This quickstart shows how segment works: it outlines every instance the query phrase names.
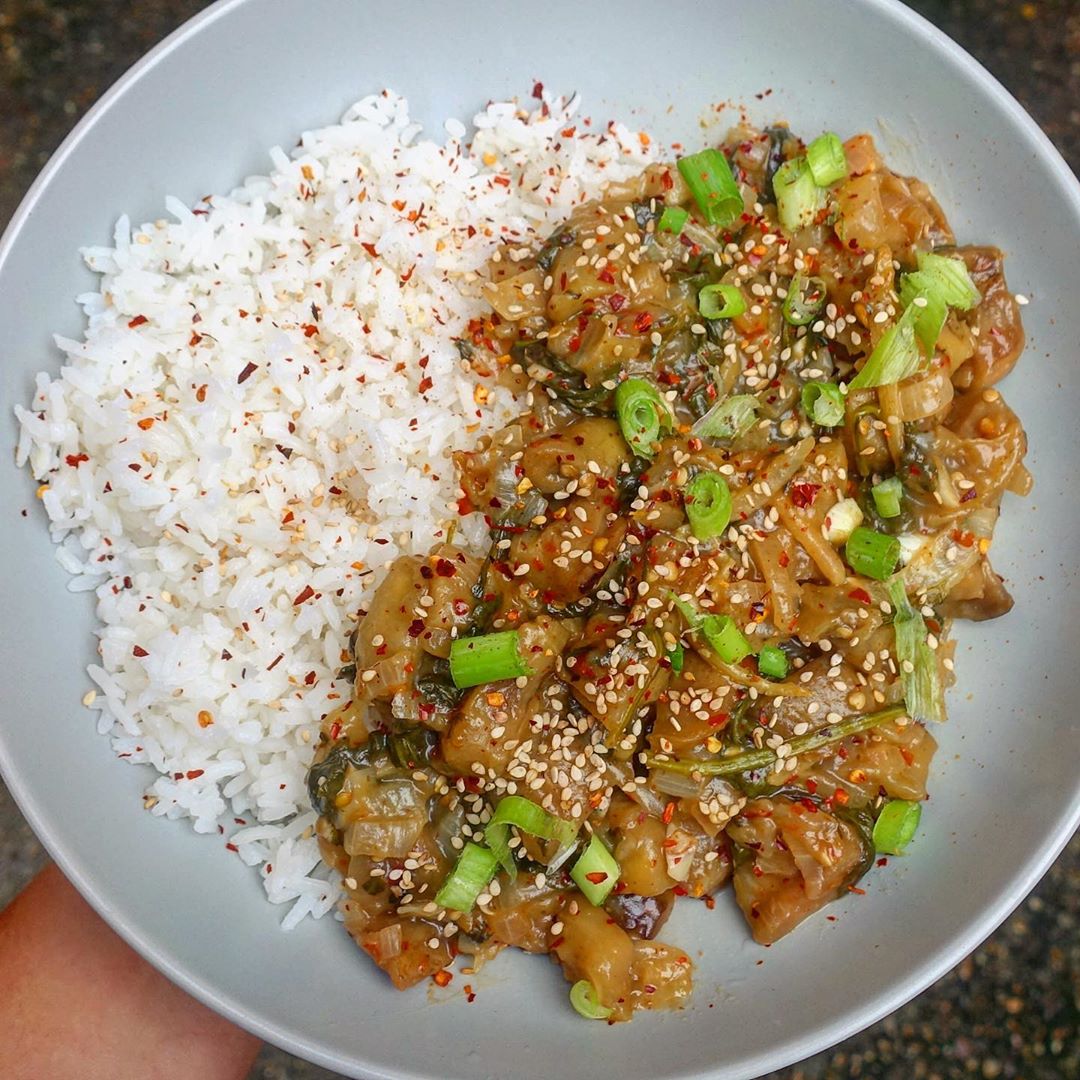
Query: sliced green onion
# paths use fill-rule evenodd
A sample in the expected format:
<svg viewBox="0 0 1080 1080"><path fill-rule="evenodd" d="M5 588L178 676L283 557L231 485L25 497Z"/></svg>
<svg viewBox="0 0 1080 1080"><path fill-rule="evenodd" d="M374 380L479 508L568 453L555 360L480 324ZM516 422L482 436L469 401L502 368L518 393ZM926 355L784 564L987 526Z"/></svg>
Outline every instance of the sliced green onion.
<svg viewBox="0 0 1080 1080"><path fill-rule="evenodd" d="M670 664L671 670L674 674L680 674L683 669L685 657L685 651L683 647L679 642L666 653Z"/></svg>
<svg viewBox="0 0 1080 1080"><path fill-rule="evenodd" d="M858 526L851 534L845 546L845 556L849 564L858 574L878 580L885 580L895 571L901 552L900 542L896 537L877 532L864 526Z"/></svg>
<svg viewBox="0 0 1080 1080"><path fill-rule="evenodd" d="M942 300L951 307L967 310L979 303L982 296L974 283L962 258L921 252L917 256L918 270L935 283L936 289Z"/></svg>
<svg viewBox="0 0 1080 1080"><path fill-rule="evenodd" d="M896 799L888 801L880 812L872 831L872 838L875 850L878 854L900 855L911 841L918 827L921 816L921 803Z"/></svg>
<svg viewBox="0 0 1080 1080"><path fill-rule="evenodd" d="M558 839L561 852L574 842L577 834L577 827L571 823L548 813L531 800L515 795L507 795L499 802L491 819L485 827L484 836L495 858L509 873L513 873L515 864L508 840L511 827L545 841Z"/></svg>
<svg viewBox="0 0 1080 1080"><path fill-rule="evenodd" d="M617 883L620 873L620 867L603 842L594 833L589 843L570 871L570 875L588 901L599 908Z"/></svg>
<svg viewBox="0 0 1080 1080"><path fill-rule="evenodd" d="M736 664L752 652L751 646L733 619L727 615L710 614L703 617L699 628L702 635L710 646L725 663Z"/></svg>
<svg viewBox="0 0 1080 1080"><path fill-rule="evenodd" d="M927 628L921 612L912 606L907 596L903 578L898 575L889 582L888 592L894 613L893 624L896 642L896 653L907 709L912 718L919 721L945 722L944 698L936 655L929 645Z"/></svg>
<svg viewBox="0 0 1080 1080"><path fill-rule="evenodd" d="M849 169L843 144L834 132L827 132L810 142L807 151L807 162L815 183L818 187L827 187L848 176Z"/></svg>
<svg viewBox="0 0 1080 1080"><path fill-rule="evenodd" d="M743 200L726 157L717 149L707 149L698 153L678 159L677 166L707 224L723 228L734 222L743 211Z"/></svg>
<svg viewBox="0 0 1080 1080"><path fill-rule="evenodd" d="M779 647L772 645L765 645L758 655L758 669L760 674L766 677L774 679L782 679L787 676L789 669L789 664L787 656Z"/></svg>
<svg viewBox="0 0 1080 1080"><path fill-rule="evenodd" d="M699 628L705 616L692 604L682 599L672 591L668 591L668 598L681 613L691 630L695 630Z"/></svg>
<svg viewBox="0 0 1080 1080"><path fill-rule="evenodd" d="M618 385L615 392L615 403L617 416L621 431L628 445L638 456L651 458L655 453L655 444L659 441L662 429L669 426L670 416L668 409L655 386L646 380L638 378L629 378Z"/></svg>
<svg viewBox="0 0 1080 1080"><path fill-rule="evenodd" d="M454 867L433 899L437 905L448 910L464 913L471 911L479 895L492 879L498 867L498 861L494 853L487 848L469 841L465 845Z"/></svg>
<svg viewBox="0 0 1080 1080"><path fill-rule="evenodd" d="M805 158L800 157L786 161L775 173L773 183L779 221L782 227L789 233L793 233L812 224L823 204L822 193L816 183Z"/></svg>
<svg viewBox="0 0 1080 1080"><path fill-rule="evenodd" d="M915 311L915 333L922 343L927 355L932 355L948 314L948 306L932 278L919 270L903 276L899 294L902 307Z"/></svg>
<svg viewBox="0 0 1080 1080"><path fill-rule="evenodd" d="M728 319L737 317L746 311L747 303L740 289L734 284L718 283L703 287L698 293L698 311L705 319Z"/></svg>
<svg viewBox="0 0 1080 1080"><path fill-rule="evenodd" d="M873 486L871 492L877 512L881 518L893 518L899 516L901 512L901 501L903 494L903 485L898 476L892 476Z"/></svg>
<svg viewBox="0 0 1080 1080"><path fill-rule="evenodd" d="M802 389L801 400L804 413L815 424L826 427L834 427L842 423L845 415L845 401L839 386L830 382L819 381L807 383Z"/></svg>
<svg viewBox="0 0 1080 1080"><path fill-rule="evenodd" d="M756 397L744 394L731 396L717 403L693 425L692 434L699 436L718 438L738 438L748 430L753 424L759 404Z"/></svg>
<svg viewBox="0 0 1080 1080"><path fill-rule="evenodd" d="M612 1009L599 1003L595 989L590 981L582 979L572 985L570 992L570 1001L573 1007L582 1017L592 1020L604 1020L610 1017L612 1013Z"/></svg>
<svg viewBox="0 0 1080 1080"><path fill-rule="evenodd" d="M644 755L647 766L683 774L710 776L733 775L774 765L778 760L775 750L765 747L760 750L747 751L716 759L670 760L667 755L648 752ZM810 753L854 735L880 726L907 714L904 706L891 706L875 713L857 714L820 729L813 733L789 739L787 743L790 749L787 759Z"/></svg>
<svg viewBox="0 0 1080 1080"><path fill-rule="evenodd" d="M658 231L667 232L677 236L681 233L689 217L689 213L684 207L670 206L665 208L660 217L657 226Z"/></svg>
<svg viewBox="0 0 1080 1080"><path fill-rule="evenodd" d="M864 366L848 385L853 390L897 383L919 371L923 364L923 357L915 331L916 307L909 307L895 324L887 330L878 342Z"/></svg>
<svg viewBox="0 0 1080 1080"><path fill-rule="evenodd" d="M711 471L701 471L694 476L687 485L684 492L684 507L694 536L701 540L708 540L723 533L730 521L732 509L732 496L726 481L719 473Z"/></svg>
<svg viewBox="0 0 1080 1080"><path fill-rule="evenodd" d="M472 637L455 639L451 644L449 661L451 676L457 688L466 688L490 682L514 678L527 674L529 670L519 651L519 637L517 629Z"/></svg>
<svg viewBox="0 0 1080 1080"><path fill-rule="evenodd" d="M808 325L823 308L827 297L827 289L824 280L818 277L805 277L800 270L791 280L782 308L784 318L790 325L799 326Z"/></svg>

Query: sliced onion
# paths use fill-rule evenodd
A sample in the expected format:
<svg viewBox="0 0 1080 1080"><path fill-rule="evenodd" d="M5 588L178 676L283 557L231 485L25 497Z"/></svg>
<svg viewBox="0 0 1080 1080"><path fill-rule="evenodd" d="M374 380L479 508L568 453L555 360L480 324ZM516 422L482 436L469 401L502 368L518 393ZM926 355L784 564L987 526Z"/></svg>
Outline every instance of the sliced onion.
<svg viewBox="0 0 1080 1080"><path fill-rule="evenodd" d="M382 963L399 955L402 951L402 929L400 922L395 922L374 933L374 949L368 949L379 958L379 962Z"/></svg>
<svg viewBox="0 0 1080 1080"><path fill-rule="evenodd" d="M658 767L653 769L651 776L652 785L662 793L678 798L699 798L704 785L704 778L693 779L691 774L680 773Z"/></svg>
<svg viewBox="0 0 1080 1080"><path fill-rule="evenodd" d="M897 415L901 421L906 422L921 420L941 412L947 408L952 401L954 394L954 389L948 369L944 367L935 367L928 371L905 380L897 385Z"/></svg>

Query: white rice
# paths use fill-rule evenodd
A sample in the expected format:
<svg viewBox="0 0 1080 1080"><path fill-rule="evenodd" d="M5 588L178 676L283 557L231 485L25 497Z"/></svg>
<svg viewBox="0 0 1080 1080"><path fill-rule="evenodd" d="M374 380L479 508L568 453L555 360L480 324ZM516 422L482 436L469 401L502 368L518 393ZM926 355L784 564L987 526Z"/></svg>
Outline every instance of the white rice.
<svg viewBox="0 0 1080 1080"><path fill-rule="evenodd" d="M320 867L304 777L320 720L350 689L336 678L352 620L387 563L402 553L427 550L453 514L456 486L448 453L505 422L515 408L508 394L461 362L453 340L484 307L477 294L478 274L502 242L532 244L608 181L637 173L650 156L638 136L615 124L595 133L574 117L574 103L547 100L531 117L511 103L493 104L477 116L471 145L460 122L446 122L446 144L420 139L404 99L385 93L354 104L338 125L307 133L293 154L271 150L272 172L190 209L174 197L164 201L170 217L135 228L121 216L111 248L87 248L85 262L102 276L100 290L79 297L89 321L83 342L56 338L68 361L56 378L40 373L32 407L16 410L22 428L16 457L34 473L71 590L96 592L100 662L87 669L97 689L86 697L119 756L158 770L143 802L155 815L189 819L197 832L217 833L260 873L269 900L292 905L283 926L331 909L337 887Z"/></svg>

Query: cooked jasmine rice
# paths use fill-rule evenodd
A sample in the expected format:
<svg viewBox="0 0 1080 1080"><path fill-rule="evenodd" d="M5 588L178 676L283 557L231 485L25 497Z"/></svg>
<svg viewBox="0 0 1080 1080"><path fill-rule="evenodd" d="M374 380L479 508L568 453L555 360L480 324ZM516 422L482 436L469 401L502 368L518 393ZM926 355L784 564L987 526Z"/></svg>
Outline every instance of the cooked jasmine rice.
<svg viewBox="0 0 1080 1080"><path fill-rule="evenodd" d="M16 410L21 426L17 457L32 469L71 588L97 595L99 660L87 669L97 689L86 697L119 757L157 770L143 801L154 815L189 819L197 832L216 834L260 873L269 900L291 905L283 926L331 909L338 889L321 871L304 778L321 718L350 694L348 679L336 680L354 617L386 565L402 553L427 551L456 515L457 485L448 453L504 423L515 407L490 370L472 370L454 343L486 309L478 294L482 269L499 248L532 245L607 182L638 173L649 155L638 136L615 124L594 130L574 116L574 103L546 100L531 116L511 103L492 104L475 118L471 143L461 122L447 121L444 144L421 138L404 99L385 93L352 106L338 125L307 133L292 154L272 150L272 171L190 208L173 197L164 201L169 218L136 227L121 216L111 246L85 249L86 263L101 276L100 290L79 297L88 321L84 340L55 339L67 360L59 375L40 374L31 408Z"/></svg>

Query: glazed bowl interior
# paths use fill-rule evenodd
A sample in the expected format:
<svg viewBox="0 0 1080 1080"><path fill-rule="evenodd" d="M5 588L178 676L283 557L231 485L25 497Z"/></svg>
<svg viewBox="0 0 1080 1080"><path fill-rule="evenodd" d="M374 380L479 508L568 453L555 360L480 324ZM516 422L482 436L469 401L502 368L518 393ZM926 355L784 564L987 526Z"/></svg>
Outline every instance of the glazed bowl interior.
<svg viewBox="0 0 1080 1080"><path fill-rule="evenodd" d="M984 71L915 15L887 1L778 0L705 9L687 2L591 5L553 0L542 7L420 0L394 9L357 0L229 0L188 25L134 70L85 121L45 171L0 248L0 344L4 371L1 529L7 574L0 646L11 674L0 685L0 763L17 800L50 851L106 918L156 964L193 993L270 1041L355 1076L544 1078L593 1075L749 1077L812 1053L892 1010L958 961L1018 903L1069 836L1080 812L1075 702L1080 698L1080 668L1071 655L1077 591L1075 562L1078 383L1072 375L1080 318L1074 296L1080 205L1076 181L1024 113ZM32 480L12 466L13 404L30 400L34 371L60 365L50 334L79 335L82 318L72 298L93 285L76 252L79 245L105 243L120 212L138 221L160 217L167 192L190 202L268 168L267 147L291 146L302 129L334 121L352 100L387 86L403 93L435 138L449 115L466 119L489 99L528 94L537 79L553 91L582 93L585 113L601 123L615 117L691 147L724 130L742 106L759 123L785 118L801 133L871 131L897 166L929 181L961 240L1004 247L1010 286L1027 295L1028 352L1002 389L1028 428L1036 489L1025 502L1009 497L995 544L995 564L1018 600L1009 618L959 629L958 672L920 833L911 855L865 878L866 896L851 895L768 951L752 944L731 899L680 906L665 935L695 956L698 990L686 1011L645 1015L617 1027L583 1023L569 1008L558 968L539 958L505 955L472 981L478 997L469 1005L455 983L436 1001L422 989L397 995L329 918L284 934L254 875L212 838L140 812L146 773L116 760L80 702L93 649L91 600L71 593L51 550Z"/></svg>

